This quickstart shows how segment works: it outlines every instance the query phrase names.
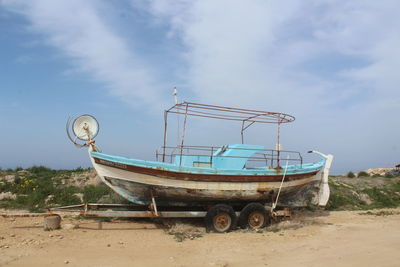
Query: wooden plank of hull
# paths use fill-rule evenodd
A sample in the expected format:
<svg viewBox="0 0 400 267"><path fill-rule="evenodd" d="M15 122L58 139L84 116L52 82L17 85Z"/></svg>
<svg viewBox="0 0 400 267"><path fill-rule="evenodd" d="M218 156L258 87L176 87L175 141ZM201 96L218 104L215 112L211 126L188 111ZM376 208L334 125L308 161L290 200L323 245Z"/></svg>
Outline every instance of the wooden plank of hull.
<svg viewBox="0 0 400 267"><path fill-rule="evenodd" d="M112 167L116 169L124 170L135 173L162 177L168 179L200 181L227 182L274 182L281 181L283 177L283 169L279 169L276 171L276 175L234 175L212 174L189 173L185 172L179 172L171 171L160 168L161 169L148 168L137 166L113 162L98 158L94 158L94 162L97 164ZM317 174L318 171L311 171L311 172L299 174L290 174L286 175L285 180L289 181L301 179Z"/></svg>
<svg viewBox="0 0 400 267"><path fill-rule="evenodd" d="M125 169L96 163L92 157L93 165L104 183L111 187L115 191L132 202L140 204L148 204L149 200L149 190L152 189L156 193L157 199L189 201L196 200L222 201L226 200L257 201L263 200L267 201L276 194L282 181L216 181L183 180L160 176L133 172ZM282 197L293 195L304 188L311 183L319 181L321 177L321 172L304 175L285 181L282 187Z"/></svg>

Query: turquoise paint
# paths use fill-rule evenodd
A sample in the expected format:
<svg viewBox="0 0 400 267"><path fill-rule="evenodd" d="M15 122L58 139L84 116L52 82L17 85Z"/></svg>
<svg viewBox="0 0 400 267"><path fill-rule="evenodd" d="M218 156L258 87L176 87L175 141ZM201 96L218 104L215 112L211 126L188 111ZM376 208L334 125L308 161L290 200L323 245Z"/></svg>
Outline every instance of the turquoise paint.
<svg viewBox="0 0 400 267"><path fill-rule="evenodd" d="M212 168L218 169L233 170L239 170L243 169L248 159L256 153L265 151L265 146L252 145L238 144L234 144L221 147L213 153L213 157L209 156L182 155L182 158L180 155L176 155L174 159L174 164L178 166L195 167L195 163L212 164Z"/></svg>
<svg viewBox="0 0 400 267"><path fill-rule="evenodd" d="M179 165L193 167L195 163L211 163L211 157L209 156L200 156L186 155L182 155L182 161L179 159L181 158L180 155L176 155L173 164L179 166Z"/></svg>
<svg viewBox="0 0 400 267"><path fill-rule="evenodd" d="M234 145L229 145L219 149L214 155L212 162L212 168L231 170L243 170L248 159L256 153L265 151L265 146L252 145L238 144L232 144Z"/></svg>
<svg viewBox="0 0 400 267"><path fill-rule="evenodd" d="M197 156L186 156L182 157L182 163L179 167L179 157L175 159L174 163L157 162L126 158L124 157L110 155L98 152L91 152L91 156L113 162L123 164L156 169L162 169L167 171L191 173L196 174L210 174L233 175L258 175L262 176L267 175L281 175L284 173L284 169L277 170L266 167L261 167L249 169L243 169L243 167L247 158L238 160L230 158L222 158L223 155L239 155L249 157L257 152L258 148L261 152L264 148L261 146L253 146L254 150L245 152L246 150L239 153L233 152L233 149L227 149L224 151L216 151L215 155L213 156L213 168L208 168L194 167L193 164L197 159L200 163L204 160L209 161L209 157ZM314 163L288 165L286 173L289 175L306 173L321 170L325 163L325 159L321 159L321 161ZM214 157L218 158L218 153L220 158L221 159L214 160ZM230 147L238 146L238 147L243 145L231 145Z"/></svg>

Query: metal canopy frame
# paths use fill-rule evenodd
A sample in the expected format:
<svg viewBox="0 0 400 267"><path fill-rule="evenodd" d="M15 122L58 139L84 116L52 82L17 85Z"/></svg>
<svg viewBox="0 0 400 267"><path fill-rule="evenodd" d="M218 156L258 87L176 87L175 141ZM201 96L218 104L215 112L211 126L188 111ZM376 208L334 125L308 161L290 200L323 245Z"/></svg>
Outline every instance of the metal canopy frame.
<svg viewBox="0 0 400 267"><path fill-rule="evenodd" d="M179 103L166 110L167 113L172 113L179 114L187 116L194 116L228 120L245 121L251 123L275 123L273 124L288 123L294 121L295 117L288 114L274 112L254 110L237 108L221 106L210 105L188 102L182 102L184 103Z"/></svg>
<svg viewBox="0 0 400 267"><path fill-rule="evenodd" d="M280 149L280 125L286 123L294 122L295 117L291 115L283 113L246 109L222 106L211 105L189 102L184 102L176 104L164 112L164 134L163 157L163 161L165 161L165 149L167 145L168 114L170 113L184 116L184 121L181 144L180 146L182 155L187 121L187 117L190 116L208 118L225 120L238 121L242 122L241 129L241 137L242 145L244 142L244 131L255 123L277 124L277 144L278 156ZM279 159L278 161L278 167L279 165Z"/></svg>

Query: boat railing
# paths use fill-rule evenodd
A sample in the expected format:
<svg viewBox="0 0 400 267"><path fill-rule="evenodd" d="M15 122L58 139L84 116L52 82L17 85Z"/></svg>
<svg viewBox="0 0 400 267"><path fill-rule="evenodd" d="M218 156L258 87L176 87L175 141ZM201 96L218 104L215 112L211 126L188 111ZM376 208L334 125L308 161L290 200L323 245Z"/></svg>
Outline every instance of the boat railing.
<svg viewBox="0 0 400 267"><path fill-rule="evenodd" d="M174 163L180 166L186 164L182 161L187 157L196 158L197 162L193 162L193 166L204 167L212 167L216 159L235 159L240 162L241 158L245 165L245 168L270 167L280 167L288 162L291 164L303 164L303 159L300 152L296 151L267 149L251 148L240 148L224 146L169 146L163 147L162 145L156 152L156 159L163 162ZM232 154L240 154L238 155L224 155L224 151L228 148L232 151L236 150L237 152ZM240 156L244 153L250 154L252 156Z"/></svg>

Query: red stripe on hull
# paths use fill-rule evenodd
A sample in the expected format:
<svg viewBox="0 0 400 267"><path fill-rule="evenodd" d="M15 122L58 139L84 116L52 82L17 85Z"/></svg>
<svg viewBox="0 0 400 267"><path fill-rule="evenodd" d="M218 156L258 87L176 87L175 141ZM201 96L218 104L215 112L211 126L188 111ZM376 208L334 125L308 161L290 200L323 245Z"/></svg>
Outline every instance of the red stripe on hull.
<svg viewBox="0 0 400 267"><path fill-rule="evenodd" d="M195 181L218 182L277 182L282 181L283 175L263 175L233 175L211 174L199 174L179 172L169 171L161 169L157 169L141 167L137 166L118 163L94 157L95 163L132 172L160 177L168 179L185 180ZM301 179L309 177L318 173L318 171L315 171L307 173L301 174L296 174L286 175L285 180L288 181Z"/></svg>

